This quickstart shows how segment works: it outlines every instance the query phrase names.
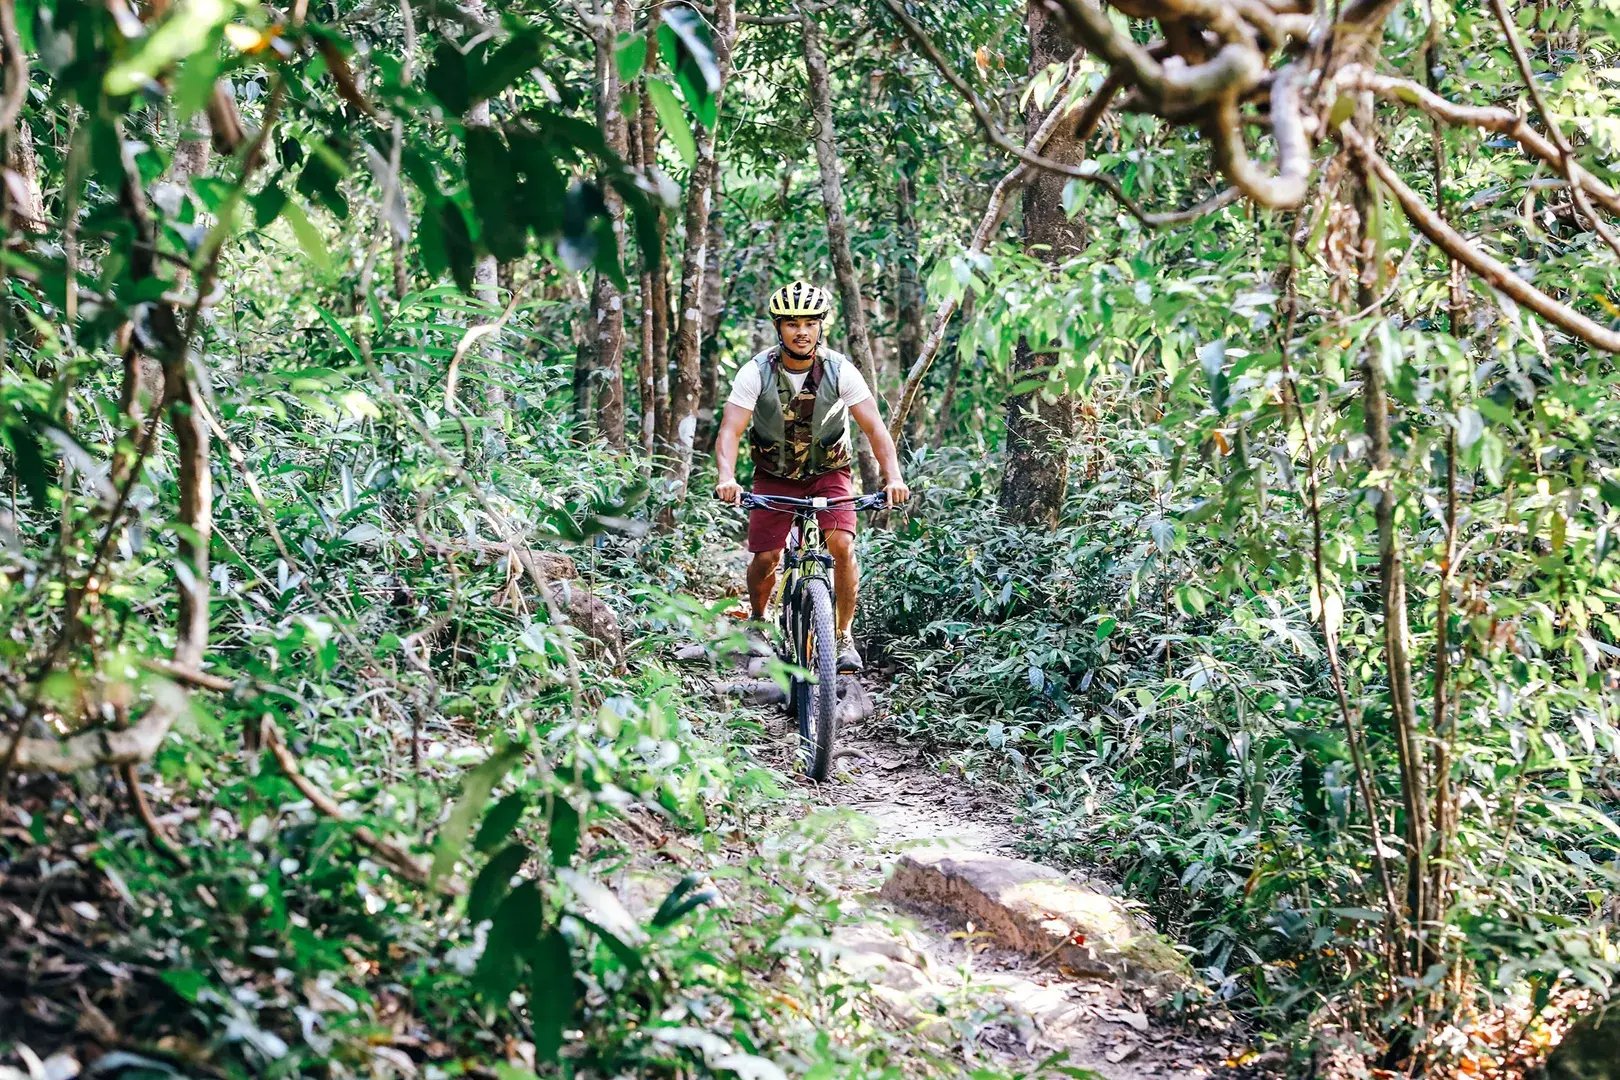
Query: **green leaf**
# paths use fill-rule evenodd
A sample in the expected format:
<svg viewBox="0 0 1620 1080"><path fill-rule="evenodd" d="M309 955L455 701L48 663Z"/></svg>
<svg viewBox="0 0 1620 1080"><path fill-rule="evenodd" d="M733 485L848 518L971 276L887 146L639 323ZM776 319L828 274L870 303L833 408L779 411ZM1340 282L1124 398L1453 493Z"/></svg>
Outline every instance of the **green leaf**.
<svg viewBox="0 0 1620 1080"><path fill-rule="evenodd" d="M1105 616L1098 622L1095 633L1095 640L1099 643L1103 642L1113 633L1117 626L1117 620L1110 616Z"/></svg>
<svg viewBox="0 0 1620 1080"><path fill-rule="evenodd" d="M596 930L609 947L628 968L637 969L643 964L636 949L647 942L647 934L612 891L583 873L567 868L560 868L556 870L556 877L569 887L573 895L566 908L569 912Z"/></svg>
<svg viewBox="0 0 1620 1080"><path fill-rule="evenodd" d="M472 100L470 93L468 63L466 56L452 44L446 41L439 44L434 51L432 63L424 79L424 84L429 92L440 102L447 114L460 118L468 109Z"/></svg>
<svg viewBox="0 0 1620 1080"><path fill-rule="evenodd" d="M159 978L165 983L178 995L187 1002L196 1003L201 990L208 985L208 979L202 972L188 968L178 968L159 972Z"/></svg>
<svg viewBox="0 0 1620 1080"><path fill-rule="evenodd" d="M452 871L466 844L474 822L482 812L495 786L506 774L521 755L521 749L514 745L508 745L471 770L464 784L463 793L454 806L437 839L431 877L436 882Z"/></svg>
<svg viewBox="0 0 1620 1080"><path fill-rule="evenodd" d="M669 85L660 79L647 79L646 88L663 130L670 136L688 169L694 166L696 159L696 144L686 117Z"/></svg>
<svg viewBox="0 0 1620 1080"><path fill-rule="evenodd" d="M279 175L253 196L249 197L248 201L254 213L255 226L261 229L265 228L280 216L286 205L288 196L280 183L281 176ZM193 180L194 187L198 184L199 180Z"/></svg>
<svg viewBox="0 0 1620 1080"><path fill-rule="evenodd" d="M643 34L621 33L618 38L615 50L615 58L621 80L627 83L639 76L645 64L647 52L647 37Z"/></svg>
<svg viewBox="0 0 1620 1080"><path fill-rule="evenodd" d="M501 844L511 832L527 806L527 796L521 792L515 792L498 801L484 817L474 844L476 851L487 853Z"/></svg>
<svg viewBox="0 0 1620 1080"><path fill-rule="evenodd" d="M451 275L462 292L470 294L473 289L476 254L465 214L459 204L449 198L440 202L435 211L437 235L442 238L442 249Z"/></svg>
<svg viewBox="0 0 1620 1080"><path fill-rule="evenodd" d="M555 1063L563 1044L563 1034L573 1017L579 1000L578 987L573 974L572 955L567 940L554 928L542 935L529 947L526 957L529 968L529 1010L536 1061L541 1064Z"/></svg>
<svg viewBox="0 0 1620 1080"><path fill-rule="evenodd" d="M356 362L360 362L364 359L356 342L333 313L324 308L317 308L318 313L339 342Z"/></svg>
<svg viewBox="0 0 1620 1080"><path fill-rule="evenodd" d="M330 255L323 236L307 215L303 208L296 200L287 199L280 214L289 223L300 246L308 257L321 269L328 269L331 264Z"/></svg>
<svg viewBox="0 0 1620 1080"><path fill-rule="evenodd" d="M232 8L222 0L183 0L171 9L167 17L154 29L138 40L132 52L108 69L103 82L106 93L114 97L130 94L151 84L175 62L201 52L208 44L210 39L232 14Z"/></svg>
<svg viewBox="0 0 1620 1080"><path fill-rule="evenodd" d="M525 845L514 843L504 848L487 862L476 878L468 893L467 906L467 916L474 924L490 916L501 897L505 895L512 879L518 872L531 853Z"/></svg>
<svg viewBox="0 0 1620 1080"><path fill-rule="evenodd" d="M498 133L489 128L470 128L466 131L465 152L469 192L480 222L484 246L501 261L519 259L526 251L526 233L519 220L515 204L516 191L514 171L507 148Z"/></svg>
<svg viewBox="0 0 1620 1080"><path fill-rule="evenodd" d="M5 427L0 431L11 450L16 466L18 479L36 507L43 509L47 504L49 488L54 470L47 461L40 436L43 429L43 415L31 410L24 415L11 414Z"/></svg>
<svg viewBox="0 0 1620 1080"><path fill-rule="evenodd" d="M469 80L468 91L469 100L474 102L492 99L540 64L539 37L530 31L513 37L492 53L484 63L477 65Z"/></svg>
<svg viewBox="0 0 1620 1080"><path fill-rule="evenodd" d="M664 22L660 28L661 43L688 103L699 120L708 128L713 128L717 118L717 99L721 80L706 24L696 11L682 4L665 8Z"/></svg>
<svg viewBox="0 0 1620 1080"><path fill-rule="evenodd" d="M651 920L653 925L661 928L672 924L697 907L706 904L715 902L719 897L714 890L696 888L706 879L700 874L688 873L674 886L659 907Z"/></svg>
<svg viewBox="0 0 1620 1080"><path fill-rule="evenodd" d="M537 883L530 881L521 885L506 896L494 913L484 950L479 959L473 975L473 984L491 1000L502 1003L518 985L521 961L540 935L544 914L543 898Z"/></svg>
<svg viewBox="0 0 1620 1080"><path fill-rule="evenodd" d="M548 845L553 866L566 866L578 849L581 827L580 813L565 799L559 796L554 799L548 833Z"/></svg>

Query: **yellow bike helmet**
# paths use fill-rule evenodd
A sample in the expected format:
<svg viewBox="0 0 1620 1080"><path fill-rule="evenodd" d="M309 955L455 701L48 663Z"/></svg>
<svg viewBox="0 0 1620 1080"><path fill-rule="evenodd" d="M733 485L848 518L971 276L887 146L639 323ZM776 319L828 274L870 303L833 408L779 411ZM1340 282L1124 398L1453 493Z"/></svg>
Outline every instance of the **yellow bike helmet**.
<svg viewBox="0 0 1620 1080"><path fill-rule="evenodd" d="M769 314L772 319L810 317L828 317L832 308L831 296L824 290L805 281L795 281L776 291L769 300Z"/></svg>

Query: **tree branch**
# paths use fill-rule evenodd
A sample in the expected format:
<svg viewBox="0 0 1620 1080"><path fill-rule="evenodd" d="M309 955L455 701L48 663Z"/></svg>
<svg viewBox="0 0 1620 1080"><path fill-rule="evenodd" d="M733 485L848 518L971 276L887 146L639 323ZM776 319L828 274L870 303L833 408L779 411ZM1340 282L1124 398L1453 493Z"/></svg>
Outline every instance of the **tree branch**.
<svg viewBox="0 0 1620 1080"><path fill-rule="evenodd" d="M1469 106L1452 103L1413 81L1378 74L1363 65L1353 65L1342 70L1335 79L1337 87L1370 91L1383 100L1416 108L1452 126L1470 126L1504 135L1517 141L1530 153L1555 167L1562 167L1563 157L1554 144L1530 126L1522 114L1502 108ZM1620 193L1587 171L1578 162L1570 161L1571 181L1581 186L1611 212L1620 213Z"/></svg>
<svg viewBox="0 0 1620 1080"><path fill-rule="evenodd" d="M975 91L955 70L928 35L905 11L898 0L884 0L885 4L901 23L907 34L929 59L944 78L967 100L978 122L992 143L1024 163L1053 173L1087 181L1103 188L1129 213L1146 224L1149 217L1136 201L1124 192L1117 179L1092 162L1090 168L1076 166L1046 158L1017 144L1003 131Z"/></svg>
<svg viewBox="0 0 1620 1080"><path fill-rule="evenodd" d="M891 435L897 440L901 438L904 422L915 402L925 376L943 344L947 327L959 304L958 297L949 297L938 305L927 337L907 376L901 399L889 423ZM991 193L987 206L965 254L970 258L983 252L1005 217L1009 196L1027 181L1032 169L1027 163L1020 163L998 181ZM1121 82L1111 74L1094 95L1084 110L1075 136L1079 141L1089 137ZM1060 103L1077 76L1073 74L1058 90L1059 104L1050 110L1028 142L1027 149L1035 153L1044 147L1068 112Z"/></svg>
<svg viewBox="0 0 1620 1080"><path fill-rule="evenodd" d="M1350 151L1364 161L1380 182L1389 189L1407 217L1434 244L1493 288L1536 313L1548 321L1590 345L1614 353L1620 353L1620 333L1603 326L1531 285L1494 257L1471 244L1406 185L1366 138L1347 123L1339 128L1339 138Z"/></svg>
<svg viewBox="0 0 1620 1080"><path fill-rule="evenodd" d="M374 832L367 826L353 822L331 796L302 774L297 757L285 743L280 729L269 716L265 714L261 728L262 743L268 748L291 783L322 814L350 826L353 838L396 874L418 886L431 887L447 895L460 895L464 890L457 879L446 877L434 882L429 868L425 863Z"/></svg>
<svg viewBox="0 0 1620 1080"><path fill-rule="evenodd" d="M1205 125L1206 134L1211 141L1217 166L1236 188L1258 205L1274 209L1293 209L1302 204L1307 194L1311 160L1310 147L1305 135L1300 103L1300 83L1304 70L1296 63L1283 67L1274 78L1270 105L1273 133L1278 149L1278 173L1274 176L1265 175L1250 159L1244 144L1242 120L1235 97L1222 98L1215 106L1212 115Z"/></svg>
<svg viewBox="0 0 1620 1080"><path fill-rule="evenodd" d="M1572 200L1577 208L1589 221L1592 229L1616 255L1620 257L1620 241L1594 211L1583 187L1576 179L1572 171L1574 163L1572 147L1548 107L1536 81L1533 67L1520 39L1516 25L1503 0L1492 0L1494 10L1510 46L1527 92L1549 133L1558 152L1561 171L1570 182Z"/></svg>

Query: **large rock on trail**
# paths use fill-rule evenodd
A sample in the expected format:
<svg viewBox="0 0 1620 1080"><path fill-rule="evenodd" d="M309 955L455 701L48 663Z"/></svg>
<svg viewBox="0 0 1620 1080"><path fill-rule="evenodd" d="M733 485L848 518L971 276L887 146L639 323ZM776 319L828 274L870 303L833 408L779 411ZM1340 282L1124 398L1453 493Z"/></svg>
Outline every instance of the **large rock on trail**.
<svg viewBox="0 0 1620 1080"><path fill-rule="evenodd" d="M1081 976L1118 980L1162 991L1172 991L1190 984L1189 962L1159 934L1145 927L1117 899L1074 884L1057 870L1030 861L994 855L934 849L902 855L879 895L896 905L939 912L957 924L970 923L991 934L1001 946L1057 963Z"/></svg>

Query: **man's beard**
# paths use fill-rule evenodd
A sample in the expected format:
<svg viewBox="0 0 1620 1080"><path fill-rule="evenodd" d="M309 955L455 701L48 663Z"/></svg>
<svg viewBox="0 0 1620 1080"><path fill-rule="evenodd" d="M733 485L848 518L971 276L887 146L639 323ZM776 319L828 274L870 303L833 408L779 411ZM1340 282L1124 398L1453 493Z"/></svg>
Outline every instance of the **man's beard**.
<svg viewBox="0 0 1620 1080"><path fill-rule="evenodd" d="M807 362L813 359L819 342L813 342L807 352L801 353L795 350L784 337L779 337L779 341L783 351L790 359L801 362Z"/></svg>

